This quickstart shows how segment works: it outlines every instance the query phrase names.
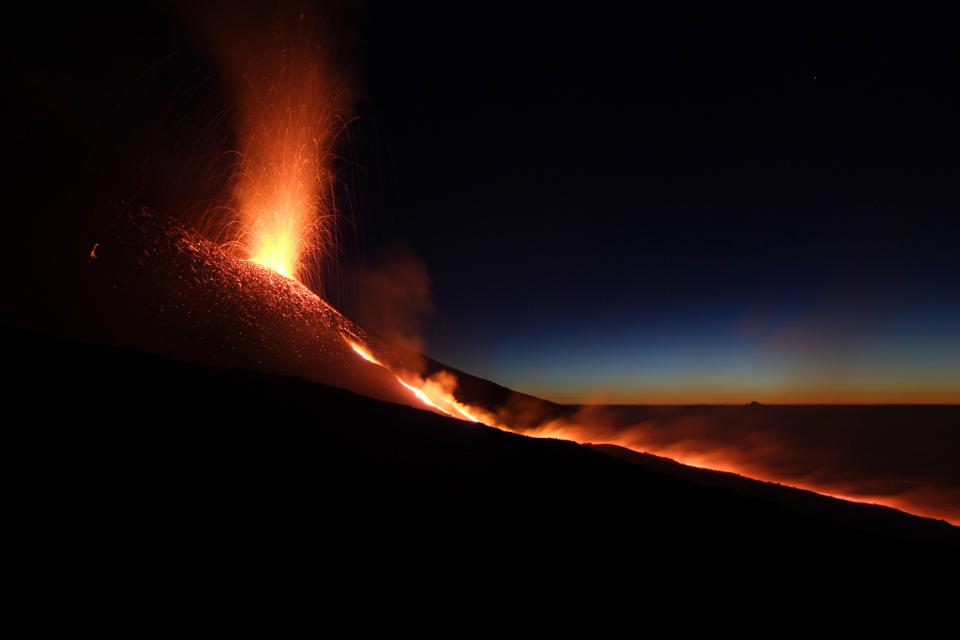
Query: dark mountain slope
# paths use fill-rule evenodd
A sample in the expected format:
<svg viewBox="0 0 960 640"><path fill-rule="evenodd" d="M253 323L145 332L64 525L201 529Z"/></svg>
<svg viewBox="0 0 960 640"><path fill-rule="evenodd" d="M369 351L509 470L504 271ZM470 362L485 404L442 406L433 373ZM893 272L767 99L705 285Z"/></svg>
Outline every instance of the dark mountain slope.
<svg viewBox="0 0 960 640"><path fill-rule="evenodd" d="M6 332L5 359L9 373L4 454L7 531L5 574L17 597L7 603L15 618L34 629L113 630L136 634L155 629L270 632L308 630L336 635L401 634L553 636L670 633L713 636L722 627L748 635L813 635L920 629L950 624L957 594L951 585L960 564L954 527L889 512L912 525L865 531L855 518L826 520L722 487L706 487L632 465L569 442L526 438L294 379L173 362L135 352L56 341L31 334Z"/></svg>

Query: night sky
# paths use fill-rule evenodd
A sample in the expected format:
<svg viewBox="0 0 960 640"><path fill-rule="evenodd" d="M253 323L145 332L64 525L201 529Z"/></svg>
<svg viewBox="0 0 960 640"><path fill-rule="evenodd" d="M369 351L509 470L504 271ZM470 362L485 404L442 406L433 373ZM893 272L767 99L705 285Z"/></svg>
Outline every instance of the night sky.
<svg viewBox="0 0 960 640"><path fill-rule="evenodd" d="M593 2L579 6L371 2L341 12L360 118L349 126L344 176L353 223L343 250L343 273L361 274L384 253L400 248L418 257L430 275L433 310L422 327L425 353L461 370L552 400L612 402L960 402L960 261L958 257L958 58L956 12L870 9L839 14L833 3L742 3L702 11L666 1L624 15L622 4ZM180 13L160 3L118 12L12 16L5 81L15 115L8 142L20 161L12 180L43 197L63 236L47 242L52 251L85 243L94 223L71 212L122 198L179 216L205 189L186 180L184 152L198 164L197 133L228 105L218 91L215 65ZM61 267L19 244L12 251L48 287ZM49 218L28 220L26 234L51 225ZM350 285L339 302L351 309Z"/></svg>
<svg viewBox="0 0 960 640"><path fill-rule="evenodd" d="M957 52L955 15L865 11L838 16L833 4L771 7L762 2L700 12L667 3L625 16L617 7L591 3L575 10L551 10L545 6L505 11L381 9L375 18L366 80L386 160L376 166L386 187L359 215L367 238L402 239L428 264L436 304L425 337L429 354L466 370L551 399L633 402L960 402L960 262L958 258Z"/></svg>

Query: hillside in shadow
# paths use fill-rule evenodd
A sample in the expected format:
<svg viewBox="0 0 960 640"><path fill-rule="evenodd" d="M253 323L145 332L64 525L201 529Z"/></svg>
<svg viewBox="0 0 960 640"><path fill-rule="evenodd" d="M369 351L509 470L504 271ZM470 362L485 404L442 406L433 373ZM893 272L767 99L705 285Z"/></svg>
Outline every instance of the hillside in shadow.
<svg viewBox="0 0 960 640"><path fill-rule="evenodd" d="M340 635L554 636L665 633L712 635L719 629L766 635L915 632L952 624L957 592L950 585L960 566L960 538L951 526L885 509L865 524L863 510L879 509L816 497L800 511L773 492L760 496L739 486L704 483L623 461L572 442L524 437L292 378L171 361L139 352L56 340L8 330L3 351L13 378L8 387L4 458L7 471L8 581L16 595L9 610L36 630L59 629L286 632L309 631Z"/></svg>

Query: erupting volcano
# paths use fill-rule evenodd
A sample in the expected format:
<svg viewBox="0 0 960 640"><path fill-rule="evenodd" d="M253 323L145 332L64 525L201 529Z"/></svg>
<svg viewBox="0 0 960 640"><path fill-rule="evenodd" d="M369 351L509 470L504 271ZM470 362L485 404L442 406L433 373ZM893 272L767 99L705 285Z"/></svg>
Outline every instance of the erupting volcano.
<svg viewBox="0 0 960 640"><path fill-rule="evenodd" d="M276 19L265 32L269 35L252 39L263 44L263 50L236 50L242 39L235 28L218 31L222 59L236 107L232 115L239 147L227 154L234 158L228 183L230 192L204 213L199 225L214 239L240 257L263 266L316 291L318 304L329 305L320 297L341 252L338 224L340 217L334 195L337 178L334 167L339 133L349 119L349 95L344 77L324 57L329 43L315 42L316 35L302 12L294 19ZM359 331L352 331L342 337L362 358L391 372L399 386L409 392L418 403L449 416L494 425L493 418L482 419L455 398L456 376L441 370L424 380L418 371L398 371L399 364L385 364L371 355L369 344L360 344Z"/></svg>
<svg viewBox="0 0 960 640"><path fill-rule="evenodd" d="M795 54L825 21L789 14L781 26L760 29L741 11L704 17L657 9L636 22L610 7L549 16L542 8L466 13L388 3L310 2L295 11L256 0L248 7L187 4L133 7L46 26L13 48L38 55L13 76L17 152L14 241L6 253L10 326L3 333L8 390L12 581L31 624L116 621L118 628L249 629L278 634L594 637L641 631L680 637L754 631L761 635L830 635L832 616L863 633L953 625L956 594L936 582L960 570L959 396L957 318L951 228L903 223L897 212L934 210L941 162L922 167L925 151L850 132L876 105L874 85L859 89L818 57ZM831 55L859 74L861 59L849 60L848 28ZM882 105L874 128L899 121Z"/></svg>
<svg viewBox="0 0 960 640"><path fill-rule="evenodd" d="M337 149L350 114L349 84L324 55L329 45L302 14L271 22L262 34L244 39L235 28L218 32L220 57L235 106L230 113L238 146L228 152L230 172L219 201L207 209L197 225L213 244L173 222L135 215L121 242L167 259L169 265L156 264L158 286L176 300L160 304L165 313L204 300L232 298L245 308L242 321L230 317L230 305L203 330L221 334L230 346L200 359L290 373L471 422L526 435L616 446L669 458L697 467L715 469L850 499L886 505L960 523L955 501L960 488L936 487L950 471L941 469L926 477L916 471L853 471L848 458L856 453L830 454L828 426L842 419L783 409L738 413L729 409L658 411L636 417L628 410L562 406L505 390L487 391L479 381L375 335L343 316L321 297L343 251L339 243L341 218L335 198ZM826 433L819 448L796 440L794 433L816 425L784 430L776 425L801 421L806 414ZM200 285L165 284L162 269L174 272L186 264L191 271L216 272ZM99 270L108 270L112 245L103 238L89 255ZM187 343L172 349L175 339L160 352L197 360ZM283 278L267 277L236 262L234 258L263 267ZM936 433L944 417L934 411L923 428ZM889 417L870 417L878 429ZM821 466L816 459L831 456L830 466ZM850 424L864 419L851 412ZM830 429L850 430L849 424Z"/></svg>

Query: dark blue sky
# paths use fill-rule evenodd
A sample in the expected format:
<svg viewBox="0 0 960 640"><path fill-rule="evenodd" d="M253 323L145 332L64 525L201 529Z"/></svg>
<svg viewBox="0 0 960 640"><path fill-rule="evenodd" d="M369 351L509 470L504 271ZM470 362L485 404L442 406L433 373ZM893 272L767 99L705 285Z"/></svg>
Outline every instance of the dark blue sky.
<svg viewBox="0 0 960 640"><path fill-rule="evenodd" d="M373 6L365 73L369 98L362 111L377 157L364 146L365 198L357 213L366 252L400 241L427 262L437 308L426 328L427 351L444 362L517 388L560 400L681 401L960 401L960 273L957 256L958 167L956 15L935 13L837 12L833 5L737 5L703 11L654 4L627 16L615 5L560 11L539 7L502 11L423 11Z"/></svg>

